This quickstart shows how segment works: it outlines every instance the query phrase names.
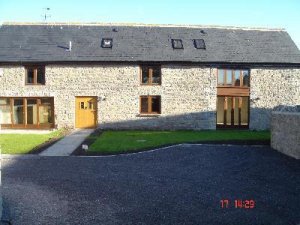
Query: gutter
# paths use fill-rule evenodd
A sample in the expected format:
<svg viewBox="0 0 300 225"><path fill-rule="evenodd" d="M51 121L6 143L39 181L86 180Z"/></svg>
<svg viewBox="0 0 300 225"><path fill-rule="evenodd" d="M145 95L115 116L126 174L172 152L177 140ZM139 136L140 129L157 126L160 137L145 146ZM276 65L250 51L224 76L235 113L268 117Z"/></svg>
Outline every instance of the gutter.
<svg viewBox="0 0 300 225"><path fill-rule="evenodd" d="M143 61L139 60L137 61L4 61L0 62L0 66L10 66L17 65L15 66L38 65L75 65L73 64L80 65L109 65L124 64L129 65L151 64L174 65L186 65L214 67L231 68L247 67L252 68L270 67L283 68L300 68L300 63L281 63L259 62L245 62L247 63L239 62L204 62L182 61Z"/></svg>

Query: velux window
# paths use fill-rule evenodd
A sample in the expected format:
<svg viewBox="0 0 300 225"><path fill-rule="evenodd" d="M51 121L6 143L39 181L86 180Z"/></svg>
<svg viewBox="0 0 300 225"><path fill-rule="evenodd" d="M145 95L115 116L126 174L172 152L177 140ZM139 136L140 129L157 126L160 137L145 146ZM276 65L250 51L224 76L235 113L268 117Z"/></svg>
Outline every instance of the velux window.
<svg viewBox="0 0 300 225"><path fill-rule="evenodd" d="M250 85L250 77L249 70L242 70L224 69L218 69L218 79L217 77L218 86L222 86L241 87L249 87Z"/></svg>
<svg viewBox="0 0 300 225"><path fill-rule="evenodd" d="M161 97L159 96L140 96L140 113L143 114L160 114L161 112Z"/></svg>
<svg viewBox="0 0 300 225"><path fill-rule="evenodd" d="M161 83L161 67L156 65L152 66L141 66L141 84L150 85L160 85Z"/></svg>
<svg viewBox="0 0 300 225"><path fill-rule="evenodd" d="M192 40L194 41L194 47L197 49L206 49L206 47L205 43L203 39L196 39Z"/></svg>
<svg viewBox="0 0 300 225"><path fill-rule="evenodd" d="M113 44L113 39L111 38L103 38L101 42L101 47L104 48L112 48Z"/></svg>
<svg viewBox="0 0 300 225"><path fill-rule="evenodd" d="M173 49L183 49L183 44L181 39L172 39L172 45Z"/></svg>
<svg viewBox="0 0 300 225"><path fill-rule="evenodd" d="M44 66L40 66L36 67L32 66L30 67L26 67L26 71L25 82L27 85L45 85L45 68Z"/></svg>

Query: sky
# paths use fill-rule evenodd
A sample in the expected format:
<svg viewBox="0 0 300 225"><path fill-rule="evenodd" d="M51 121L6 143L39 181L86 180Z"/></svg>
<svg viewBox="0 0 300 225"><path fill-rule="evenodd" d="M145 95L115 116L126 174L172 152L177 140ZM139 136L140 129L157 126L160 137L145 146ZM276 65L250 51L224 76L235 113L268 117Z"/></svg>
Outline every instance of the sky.
<svg viewBox="0 0 300 225"><path fill-rule="evenodd" d="M115 0L24 0L0 0L0 23L8 21L27 22L42 22L47 7L51 9L47 13L51 16L46 20L49 22L79 22L128 23L165 24L215 25L257 27L276 28L285 28L300 49L300 0L217 0L209 0L207 1L197 0Z"/></svg>

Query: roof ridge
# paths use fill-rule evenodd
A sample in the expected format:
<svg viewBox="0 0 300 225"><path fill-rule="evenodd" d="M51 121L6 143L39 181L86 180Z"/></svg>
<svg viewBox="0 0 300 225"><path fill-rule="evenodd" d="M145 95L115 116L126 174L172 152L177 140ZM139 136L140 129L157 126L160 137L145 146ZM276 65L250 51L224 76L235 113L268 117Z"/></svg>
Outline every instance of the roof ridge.
<svg viewBox="0 0 300 225"><path fill-rule="evenodd" d="M123 26L144 27L169 27L202 28L211 28L222 29L243 30L251 30L270 31L285 31L285 29L283 28L279 28L257 27L235 26L208 25L186 24L155 24L133 23L112 23L92 22L88 23L76 22L19 22L9 21L7 22L3 22L0 26L3 25L20 25L24 26L29 25L37 25L58 26Z"/></svg>

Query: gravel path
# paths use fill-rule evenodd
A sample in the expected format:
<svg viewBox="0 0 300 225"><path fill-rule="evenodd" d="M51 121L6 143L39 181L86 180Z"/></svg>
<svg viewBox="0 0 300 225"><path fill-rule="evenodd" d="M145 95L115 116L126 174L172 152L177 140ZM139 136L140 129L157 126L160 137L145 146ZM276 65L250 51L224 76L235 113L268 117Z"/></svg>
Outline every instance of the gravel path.
<svg viewBox="0 0 300 225"><path fill-rule="evenodd" d="M172 225L179 224L229 225L241 224L245 225L278 224L300 224L300 162L272 150L268 147L237 146L190 145L173 147L167 149L130 155L123 155L107 157L33 157L9 159L3 160L3 188L4 200L9 206L13 225L61 224L134 224ZM233 203L235 199L254 200L256 205L254 209L236 209ZM221 208L221 199L228 199L230 203L228 208Z"/></svg>

